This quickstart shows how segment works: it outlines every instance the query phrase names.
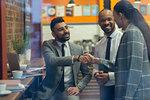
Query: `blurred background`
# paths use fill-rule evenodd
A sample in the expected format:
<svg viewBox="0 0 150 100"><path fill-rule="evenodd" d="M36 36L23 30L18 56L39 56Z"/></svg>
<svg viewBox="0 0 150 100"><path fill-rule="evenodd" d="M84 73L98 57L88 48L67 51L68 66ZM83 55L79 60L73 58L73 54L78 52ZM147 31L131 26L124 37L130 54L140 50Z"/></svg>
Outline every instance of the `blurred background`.
<svg viewBox="0 0 150 100"><path fill-rule="evenodd" d="M84 52L88 52L93 54L94 50L95 43L101 39L104 35L103 32L97 23L98 21L98 12L103 9L105 8L113 10L114 5L121 0L1 0L0 3L0 59L0 78L3 79L7 79L7 53L10 52L15 52L18 54L20 54L19 59L20 59L20 63L27 63L33 58L40 58L42 57L41 52L41 46L43 42L43 41L48 40L53 38L51 34L50 25L51 20L56 17L63 17L65 21L69 26L69 29L71 33L71 37L70 41L71 41L84 47ZM142 14L146 20L149 25L150 25L150 0L127 0L132 3L134 7L138 9Z"/></svg>

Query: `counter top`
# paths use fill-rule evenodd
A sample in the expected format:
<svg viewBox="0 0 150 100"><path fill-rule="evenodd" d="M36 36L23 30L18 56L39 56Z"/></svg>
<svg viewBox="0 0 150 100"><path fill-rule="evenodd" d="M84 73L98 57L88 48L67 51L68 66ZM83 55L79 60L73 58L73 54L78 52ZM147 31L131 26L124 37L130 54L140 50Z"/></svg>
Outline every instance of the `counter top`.
<svg viewBox="0 0 150 100"><path fill-rule="evenodd" d="M19 100L23 95L25 93L25 91L27 91L28 87L25 88L25 90L19 92L13 92L10 94L2 96L2 95L0 96L0 100ZM34 58L31 60L31 65L30 66L34 68L34 67L39 67L39 68L45 66L44 61L42 58ZM41 82L41 80L39 80L39 79L43 79L40 77L40 78L39 77L29 77L29 78L25 78L25 79L21 80L21 83L25 85L31 85L36 80L36 78L39 78L39 79L37 79L38 80L38 82ZM39 83L36 82L37 85L39 85Z"/></svg>

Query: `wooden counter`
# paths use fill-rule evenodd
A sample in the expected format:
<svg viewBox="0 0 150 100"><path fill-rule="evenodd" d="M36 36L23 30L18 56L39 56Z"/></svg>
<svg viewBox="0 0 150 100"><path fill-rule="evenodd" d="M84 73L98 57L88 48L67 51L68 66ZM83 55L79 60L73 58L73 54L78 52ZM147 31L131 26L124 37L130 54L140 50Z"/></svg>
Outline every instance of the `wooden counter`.
<svg viewBox="0 0 150 100"><path fill-rule="evenodd" d="M31 93L27 93L31 90L28 90L34 88L33 91L36 87L36 90L42 80L42 76L35 76L37 77L32 77L26 78L22 80L21 79L21 83L25 85L29 85L29 87L25 88L26 89L20 92L15 92L7 95L1 96L0 95L0 100L25 100L23 98L29 94L32 95ZM31 60L31 67L43 67L44 66L44 62L43 59L37 58L35 58Z"/></svg>
<svg viewBox="0 0 150 100"><path fill-rule="evenodd" d="M27 89L27 88L24 90L19 92L15 92L7 95L1 96L0 95L0 100L19 100L24 93ZM32 84L33 80L34 82L34 77L29 77L31 78L27 78L21 81L22 84L27 85Z"/></svg>

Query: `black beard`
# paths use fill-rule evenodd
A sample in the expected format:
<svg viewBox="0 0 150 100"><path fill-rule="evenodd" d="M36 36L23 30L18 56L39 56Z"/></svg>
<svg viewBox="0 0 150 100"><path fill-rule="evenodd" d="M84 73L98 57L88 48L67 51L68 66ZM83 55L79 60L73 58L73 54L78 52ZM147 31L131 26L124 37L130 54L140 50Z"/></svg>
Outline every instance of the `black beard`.
<svg viewBox="0 0 150 100"><path fill-rule="evenodd" d="M63 38L59 38L60 43L61 42L65 42L69 40L70 38L67 39ZM62 37L63 37L67 34L71 35L70 34L70 32L65 32L67 33L64 33Z"/></svg>
<svg viewBox="0 0 150 100"><path fill-rule="evenodd" d="M115 28L115 25L114 25L111 30L112 31L106 32L108 31L105 32L104 30L105 34L107 34L113 33L113 32Z"/></svg>
<svg viewBox="0 0 150 100"><path fill-rule="evenodd" d="M71 38L67 39L59 39L60 42L65 42L69 40Z"/></svg>

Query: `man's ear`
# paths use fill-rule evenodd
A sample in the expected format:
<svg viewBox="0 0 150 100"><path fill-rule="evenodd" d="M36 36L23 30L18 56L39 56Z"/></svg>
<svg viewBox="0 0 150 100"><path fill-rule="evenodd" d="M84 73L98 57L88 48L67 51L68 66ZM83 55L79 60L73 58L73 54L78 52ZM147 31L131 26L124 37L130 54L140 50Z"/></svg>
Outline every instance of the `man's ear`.
<svg viewBox="0 0 150 100"><path fill-rule="evenodd" d="M119 17L121 17L122 19L123 15L123 14L119 12Z"/></svg>
<svg viewBox="0 0 150 100"><path fill-rule="evenodd" d="M52 36L55 37L55 34L52 30Z"/></svg>
<svg viewBox="0 0 150 100"><path fill-rule="evenodd" d="M123 15L125 14L119 13L120 18L124 20L125 19L127 18Z"/></svg>

